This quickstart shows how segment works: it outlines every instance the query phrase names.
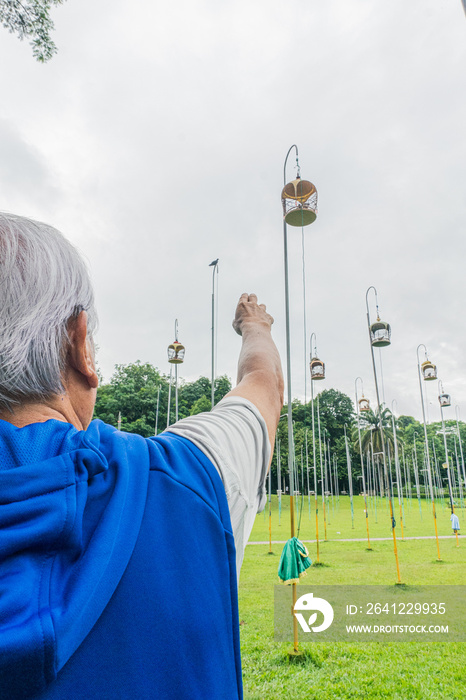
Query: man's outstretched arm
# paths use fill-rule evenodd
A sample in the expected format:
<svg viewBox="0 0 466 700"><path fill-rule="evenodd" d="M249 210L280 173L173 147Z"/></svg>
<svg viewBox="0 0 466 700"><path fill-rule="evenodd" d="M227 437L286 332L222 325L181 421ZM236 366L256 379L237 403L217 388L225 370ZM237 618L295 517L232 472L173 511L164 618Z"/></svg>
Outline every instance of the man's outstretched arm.
<svg viewBox="0 0 466 700"><path fill-rule="evenodd" d="M226 396L239 396L249 400L256 406L266 423L272 451L281 408L283 404L283 394L284 382L279 354L271 335L271 327L274 319L267 312L264 304L257 304L257 295L244 293L240 298L237 307L233 326L237 333L242 336L242 344L238 364L237 386L229 392Z"/></svg>

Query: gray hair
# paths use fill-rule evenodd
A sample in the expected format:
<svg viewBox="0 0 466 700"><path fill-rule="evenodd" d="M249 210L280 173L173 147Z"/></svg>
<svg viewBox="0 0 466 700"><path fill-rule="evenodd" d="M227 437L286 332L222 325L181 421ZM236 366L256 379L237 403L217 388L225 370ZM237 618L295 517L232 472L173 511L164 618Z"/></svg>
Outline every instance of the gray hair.
<svg viewBox="0 0 466 700"><path fill-rule="evenodd" d="M60 232L46 224L11 214L0 213L0 410L7 409L12 411L15 405L33 401L41 401L64 392L62 377L65 369L69 339L67 329L68 322L85 309L88 316L88 331L91 345L97 322L92 285L84 262L77 251Z"/></svg>

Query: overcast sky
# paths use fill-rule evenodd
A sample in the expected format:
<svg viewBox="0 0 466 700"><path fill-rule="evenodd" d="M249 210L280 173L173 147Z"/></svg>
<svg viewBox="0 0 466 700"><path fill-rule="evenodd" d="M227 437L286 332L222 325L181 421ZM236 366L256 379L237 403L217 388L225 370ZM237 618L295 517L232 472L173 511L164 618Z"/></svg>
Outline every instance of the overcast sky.
<svg viewBox="0 0 466 700"><path fill-rule="evenodd" d="M46 66L34 62L29 45L1 30L2 99L0 105L0 208L49 222L61 230L86 256L94 281L100 318L98 362L107 381L116 363L149 362L168 372L166 348L173 341L175 317L187 355L179 375L190 380L210 373L212 259L219 258L218 297L218 373L235 377L240 340L231 327L236 301L242 291L255 292L275 318L274 335L285 365L283 234L280 196L285 155L292 144L298 144L302 177L315 183L320 198L317 222L304 229L307 337L316 332L318 354L326 362L327 379L315 389L336 388L354 397L354 378L362 376L366 397L375 398L366 320L365 293L370 284L377 287L381 318L392 325L392 346L381 350L385 403L396 401L396 412L421 417L415 348L424 342L453 403L444 416L453 417L456 403L466 421L465 235L466 231L466 19L460 0L392 0L388 3L363 0L293 0L285 5L274 0L148 2L141 0L70 0L52 11L59 53ZM289 228L293 396L309 398L309 378L305 389L302 229ZM427 384L430 420L439 420L436 382ZM286 180L296 177L294 154L290 154Z"/></svg>

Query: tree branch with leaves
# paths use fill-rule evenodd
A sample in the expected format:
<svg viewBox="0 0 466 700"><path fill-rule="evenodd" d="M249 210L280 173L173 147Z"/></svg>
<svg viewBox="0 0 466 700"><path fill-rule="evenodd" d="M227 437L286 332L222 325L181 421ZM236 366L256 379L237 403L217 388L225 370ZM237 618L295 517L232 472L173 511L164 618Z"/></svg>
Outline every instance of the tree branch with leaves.
<svg viewBox="0 0 466 700"><path fill-rule="evenodd" d="M21 0L0 0L0 22L9 31L17 35L20 40L27 38L31 44L34 58L40 62L45 62L51 59L57 51L57 47L51 37L54 25L50 17L49 12L52 6L62 4L64 0Z"/></svg>

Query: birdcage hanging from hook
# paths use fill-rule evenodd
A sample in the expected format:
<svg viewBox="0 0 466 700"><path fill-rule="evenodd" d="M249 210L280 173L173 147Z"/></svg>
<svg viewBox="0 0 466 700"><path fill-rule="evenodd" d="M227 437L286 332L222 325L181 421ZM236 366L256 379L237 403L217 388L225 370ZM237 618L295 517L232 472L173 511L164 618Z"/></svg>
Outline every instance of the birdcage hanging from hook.
<svg viewBox="0 0 466 700"><path fill-rule="evenodd" d="M310 366L311 380L323 380L325 377L325 364L317 357L311 357Z"/></svg>
<svg viewBox="0 0 466 700"><path fill-rule="evenodd" d="M360 398L358 402L359 406L359 411L362 412L366 412L370 410L370 402L363 394L362 398Z"/></svg>
<svg viewBox="0 0 466 700"><path fill-rule="evenodd" d="M424 380L429 381L437 379L437 369L435 365L427 359L421 364L421 372Z"/></svg>
<svg viewBox="0 0 466 700"><path fill-rule="evenodd" d="M178 340L178 321L176 318L175 323L175 339L173 343L168 346L168 362L171 364L179 364L183 363L185 354L185 348Z"/></svg>
<svg viewBox="0 0 466 700"><path fill-rule="evenodd" d="M310 225L315 221L317 214L317 191L315 185L309 181L303 180L299 175L296 179L286 184L282 191L282 202L284 218L285 223L291 226L300 227Z"/></svg>
<svg viewBox="0 0 466 700"><path fill-rule="evenodd" d="M442 408L446 407L451 406L451 397L449 394L445 393L441 393L438 397L440 405Z"/></svg>
<svg viewBox="0 0 466 700"><path fill-rule="evenodd" d="M184 359L185 352L185 348L179 341L175 341L168 346L168 362L172 364L179 364L183 363Z"/></svg>
<svg viewBox="0 0 466 700"><path fill-rule="evenodd" d="M391 341L391 329L390 324L382 321L378 315L376 321L370 327L370 331L371 343L373 347L384 347L390 345Z"/></svg>

